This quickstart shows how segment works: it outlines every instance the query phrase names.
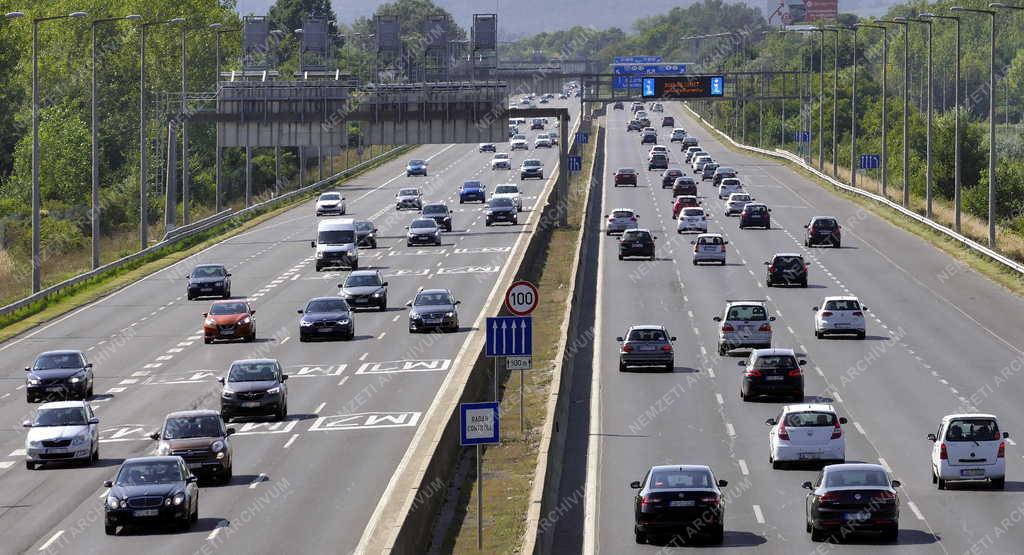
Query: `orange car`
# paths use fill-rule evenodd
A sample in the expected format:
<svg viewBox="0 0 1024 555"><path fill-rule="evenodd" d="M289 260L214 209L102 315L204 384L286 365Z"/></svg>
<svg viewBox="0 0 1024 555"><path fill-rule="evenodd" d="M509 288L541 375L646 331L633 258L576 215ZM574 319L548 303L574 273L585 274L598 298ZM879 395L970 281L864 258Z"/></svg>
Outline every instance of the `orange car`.
<svg viewBox="0 0 1024 555"><path fill-rule="evenodd" d="M218 339L232 340L241 339L247 342L254 341L256 334L255 312L246 301L232 300L213 302L209 312L203 313L204 318L204 342L208 344Z"/></svg>

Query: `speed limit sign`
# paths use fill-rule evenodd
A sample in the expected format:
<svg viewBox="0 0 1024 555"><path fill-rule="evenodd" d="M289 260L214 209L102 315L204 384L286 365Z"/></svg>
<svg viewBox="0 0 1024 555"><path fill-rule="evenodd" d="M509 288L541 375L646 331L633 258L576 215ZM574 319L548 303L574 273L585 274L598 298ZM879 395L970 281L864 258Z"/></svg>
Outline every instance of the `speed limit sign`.
<svg viewBox="0 0 1024 555"><path fill-rule="evenodd" d="M518 281L511 284L506 293L505 300L505 306L511 313L517 316L524 316L528 315L537 307L539 300L539 295L536 286L530 282L526 281Z"/></svg>

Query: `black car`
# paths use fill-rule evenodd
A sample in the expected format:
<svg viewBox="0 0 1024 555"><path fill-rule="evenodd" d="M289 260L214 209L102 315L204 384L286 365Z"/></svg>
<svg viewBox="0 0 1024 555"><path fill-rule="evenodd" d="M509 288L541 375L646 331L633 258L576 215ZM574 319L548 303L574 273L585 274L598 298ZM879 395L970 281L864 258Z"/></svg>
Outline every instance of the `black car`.
<svg viewBox="0 0 1024 555"><path fill-rule="evenodd" d="M354 318L349 305L344 298L336 297L318 297L309 300L304 308L297 311L301 316L299 323L299 338L301 342L319 339L339 338L350 341L354 336L355 326Z"/></svg>
<svg viewBox="0 0 1024 555"><path fill-rule="evenodd" d="M75 350L58 350L44 352L38 355L31 367L25 367L26 375L25 387L27 402L66 400L83 400L92 396L94 385L93 364L88 362L83 352Z"/></svg>
<svg viewBox="0 0 1024 555"><path fill-rule="evenodd" d="M673 168L667 170L662 173L662 188L672 188L676 180L684 175L683 171L677 168Z"/></svg>
<svg viewBox="0 0 1024 555"><path fill-rule="evenodd" d="M648 171L656 169L668 169L668 156L662 153L655 153L650 156L648 163Z"/></svg>
<svg viewBox="0 0 1024 555"><path fill-rule="evenodd" d="M720 185L721 181L726 178L733 178L737 177L738 173L734 168L720 166L716 170L713 175L713 185L717 186Z"/></svg>
<svg viewBox="0 0 1024 555"><path fill-rule="evenodd" d="M803 244L808 247L815 245L828 244L836 248L841 248L841 226L834 217L814 217L803 227L808 230Z"/></svg>
<svg viewBox="0 0 1024 555"><path fill-rule="evenodd" d="M699 146L699 142L697 138L692 136L688 136L682 140L681 151L686 151L689 147L694 146Z"/></svg>
<svg viewBox="0 0 1024 555"><path fill-rule="evenodd" d="M684 196L697 196L697 185L694 178L688 176L684 176L676 179L672 185L673 191L672 193L673 197Z"/></svg>
<svg viewBox="0 0 1024 555"><path fill-rule="evenodd" d="M430 204L424 205L421 211L422 218L430 218L434 220L438 226L448 232L452 232L452 221L451 212L445 204L441 203Z"/></svg>
<svg viewBox="0 0 1024 555"><path fill-rule="evenodd" d="M750 227L760 227L766 229L771 229L770 215L771 209L761 203L746 203L740 213L739 220L739 228L742 229Z"/></svg>
<svg viewBox="0 0 1024 555"><path fill-rule="evenodd" d="M457 307L462 301L455 300L449 289L421 289L413 300L409 301L405 306L410 307L409 318L409 332L413 333L434 329L453 332L459 330L459 321Z"/></svg>
<svg viewBox="0 0 1024 555"><path fill-rule="evenodd" d="M387 307L388 282L383 280L382 276L378 270L358 270L350 273L342 284L339 284L339 295L348 303L350 310L361 308L375 308L380 311L385 311Z"/></svg>
<svg viewBox="0 0 1024 555"><path fill-rule="evenodd" d="M118 527L171 524L185 531L198 520L199 491L197 477L191 473L183 459L178 456L150 456L126 459L121 465L115 479L105 481L103 486L110 488L104 498L105 516L105 534L116 535Z"/></svg>
<svg viewBox="0 0 1024 555"><path fill-rule="evenodd" d="M804 394L804 378L801 366L807 364L805 360L798 360L792 349L769 348L752 350L747 361L739 361L738 365L744 370L740 391L742 401L748 401L758 396L765 395L782 396L791 398L796 402L802 401Z"/></svg>
<svg viewBox="0 0 1024 555"><path fill-rule="evenodd" d="M226 422L237 416L272 416L281 421L287 417L287 386L284 382L288 379L288 375L284 374L278 361L273 359L248 359L233 362L226 377L217 378L223 386L221 397L221 417Z"/></svg>
<svg viewBox="0 0 1024 555"><path fill-rule="evenodd" d="M634 131L641 131L643 127L639 120L633 119L628 122L627 127L627 132Z"/></svg>
<svg viewBox="0 0 1024 555"><path fill-rule="evenodd" d="M623 103L621 102L615 102L613 105L613 109L618 110L623 110L624 108Z"/></svg>
<svg viewBox="0 0 1024 555"><path fill-rule="evenodd" d="M510 198L498 197L489 200L485 209L485 226L490 226L497 222L506 222L514 225L518 224L518 210L514 201Z"/></svg>
<svg viewBox="0 0 1024 555"><path fill-rule="evenodd" d="M357 245L361 247L368 247L372 249L377 248L376 234L378 231L373 222L368 220L355 220L354 225L356 231Z"/></svg>
<svg viewBox="0 0 1024 555"><path fill-rule="evenodd" d="M487 152L496 152L496 146L492 143L481 143L478 148L480 153Z"/></svg>
<svg viewBox="0 0 1024 555"><path fill-rule="evenodd" d="M195 267L190 274L186 275L187 283L187 299L191 300L202 297L217 296L228 299L231 295L231 275L222 264L203 264Z"/></svg>
<svg viewBox="0 0 1024 555"><path fill-rule="evenodd" d="M652 260L656 259L655 250L655 240L658 238L651 234L649 230L641 229L625 230L620 237L618 245L618 259L621 260L628 257L646 257Z"/></svg>
<svg viewBox="0 0 1024 555"><path fill-rule="evenodd" d="M800 254L792 253L781 253L773 256L771 260L764 263L767 267L766 272L766 286L770 287L781 284L787 285L796 284L803 288L807 288L808 278L808 269L809 263L805 262L803 258Z"/></svg>
<svg viewBox="0 0 1024 555"><path fill-rule="evenodd" d="M722 544L724 537L725 510L720 488L728 486L726 480L716 480L710 468L705 465L664 465L652 467L641 481L635 481L630 484L631 489L638 490L634 498L634 530L636 543L645 544L651 538L658 536L675 536L684 540L703 535L711 544Z"/></svg>
<svg viewBox="0 0 1024 555"><path fill-rule="evenodd" d="M890 479L884 467L878 464L851 463L829 465L824 468L813 483L809 481L803 483L802 488L810 490L805 499L805 513L806 529L814 542L820 542L836 536L843 537L854 531L880 531L882 541L893 542L898 539L900 498L895 488L902 486L899 481Z"/></svg>
<svg viewBox="0 0 1024 555"><path fill-rule="evenodd" d="M715 172L719 166L717 163L708 163L703 166L701 173L701 180L703 181L713 179Z"/></svg>
<svg viewBox="0 0 1024 555"><path fill-rule="evenodd" d="M661 126L664 127L674 127L675 125L674 117L670 116L665 116L662 120Z"/></svg>
<svg viewBox="0 0 1024 555"><path fill-rule="evenodd" d="M656 133L643 133L642 135L641 144L657 144L657 137Z"/></svg>
<svg viewBox="0 0 1024 555"><path fill-rule="evenodd" d="M530 130L545 130L545 120L540 118L536 118L531 121L531 125Z"/></svg>

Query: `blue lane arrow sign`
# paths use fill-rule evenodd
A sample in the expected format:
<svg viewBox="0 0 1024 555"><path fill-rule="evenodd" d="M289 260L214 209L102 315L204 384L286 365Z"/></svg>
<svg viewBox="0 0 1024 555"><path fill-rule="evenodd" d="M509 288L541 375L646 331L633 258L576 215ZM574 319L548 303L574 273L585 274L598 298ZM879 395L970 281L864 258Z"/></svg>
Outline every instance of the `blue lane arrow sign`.
<svg viewBox="0 0 1024 555"><path fill-rule="evenodd" d="M532 317L488 317L486 325L486 343L485 356L490 357L519 356L532 356Z"/></svg>

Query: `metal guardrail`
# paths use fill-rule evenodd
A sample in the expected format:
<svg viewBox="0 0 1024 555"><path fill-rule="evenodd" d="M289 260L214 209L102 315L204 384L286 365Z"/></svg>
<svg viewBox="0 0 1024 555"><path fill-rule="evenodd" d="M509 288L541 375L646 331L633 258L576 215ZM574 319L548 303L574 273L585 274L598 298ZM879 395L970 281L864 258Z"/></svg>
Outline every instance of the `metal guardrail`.
<svg viewBox="0 0 1024 555"><path fill-rule="evenodd" d="M144 249L129 255L45 288L31 295L0 308L0 316L6 315L93 278L131 263L141 258L165 248L191 236L208 230L235 218L240 218L285 202L357 172L387 157L400 152L406 146L399 146L354 166L350 167L322 180L237 211L226 210L193 223L170 231L161 241Z"/></svg>
<svg viewBox="0 0 1024 555"><path fill-rule="evenodd" d="M816 176L843 190L868 198L880 203L961 243L965 246L998 262L1019 273L1024 274L1024 266L1008 257L998 252L948 228L880 195L861 189L857 188L831 177L808 164L796 154L782 149L768 150L743 144L736 141L730 136L713 125L687 105L686 107L694 116L738 148L766 155L785 159L812 173Z"/></svg>

